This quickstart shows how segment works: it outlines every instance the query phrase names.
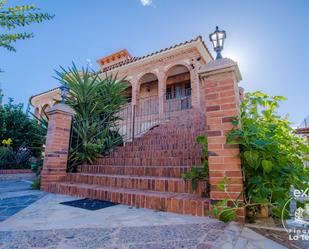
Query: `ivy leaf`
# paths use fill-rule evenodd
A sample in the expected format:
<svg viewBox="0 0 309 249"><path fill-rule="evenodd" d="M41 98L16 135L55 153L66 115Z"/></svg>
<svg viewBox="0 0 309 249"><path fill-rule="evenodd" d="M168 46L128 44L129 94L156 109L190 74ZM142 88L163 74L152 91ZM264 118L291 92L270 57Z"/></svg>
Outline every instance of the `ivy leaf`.
<svg viewBox="0 0 309 249"><path fill-rule="evenodd" d="M226 223L232 221L236 219L236 211L234 209L228 208L226 208L222 210L219 216L219 220L220 220Z"/></svg>
<svg viewBox="0 0 309 249"><path fill-rule="evenodd" d="M264 172L269 173L271 172L273 167L273 163L271 161L267 160L262 160L262 165Z"/></svg>
<svg viewBox="0 0 309 249"><path fill-rule="evenodd" d="M257 169L259 167L260 163L259 152L254 150L249 150L244 152L244 158L246 162L247 162L249 166L255 169Z"/></svg>
<svg viewBox="0 0 309 249"><path fill-rule="evenodd" d="M262 177L260 176L254 176L256 177L252 177L248 179L248 183L255 185L257 185L261 183L262 181Z"/></svg>
<svg viewBox="0 0 309 249"><path fill-rule="evenodd" d="M238 118L237 117L233 117L231 122L233 126L238 126L240 122Z"/></svg>
<svg viewBox="0 0 309 249"><path fill-rule="evenodd" d="M196 139L198 143L204 145L204 146L208 144L207 141L207 137L205 135L201 135L196 138Z"/></svg>
<svg viewBox="0 0 309 249"><path fill-rule="evenodd" d="M275 199L282 199L286 198L286 189L281 187L278 187L274 189L272 193L272 197Z"/></svg>
<svg viewBox="0 0 309 249"><path fill-rule="evenodd" d="M217 184L217 188L222 191L224 191L227 185L227 178L225 177L222 181Z"/></svg>
<svg viewBox="0 0 309 249"><path fill-rule="evenodd" d="M195 179L192 179L192 189L195 190L197 189L198 185L198 181L195 177Z"/></svg>

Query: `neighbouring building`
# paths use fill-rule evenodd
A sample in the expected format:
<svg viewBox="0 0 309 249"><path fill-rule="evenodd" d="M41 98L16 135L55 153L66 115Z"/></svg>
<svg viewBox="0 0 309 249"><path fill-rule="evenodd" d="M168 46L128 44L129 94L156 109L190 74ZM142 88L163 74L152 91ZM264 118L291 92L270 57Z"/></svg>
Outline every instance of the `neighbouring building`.
<svg viewBox="0 0 309 249"><path fill-rule="evenodd" d="M296 128L295 129L295 133L304 138L308 140L309 143L309 116L308 116L306 117L305 117L301 124ZM309 168L309 162L307 161L304 162L306 166L307 167Z"/></svg>

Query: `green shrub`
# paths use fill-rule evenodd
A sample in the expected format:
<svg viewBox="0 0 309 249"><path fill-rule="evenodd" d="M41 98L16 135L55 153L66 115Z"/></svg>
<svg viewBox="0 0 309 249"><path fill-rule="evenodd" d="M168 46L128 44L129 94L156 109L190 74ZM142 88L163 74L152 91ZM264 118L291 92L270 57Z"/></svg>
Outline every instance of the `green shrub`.
<svg viewBox="0 0 309 249"><path fill-rule="evenodd" d="M285 100L283 96L276 96L272 97L260 92L246 93L245 98L241 106L241 114L240 119L234 118L233 123L235 127L228 135L228 143L233 144L235 143L240 145L242 168L244 179L244 201L234 201L232 209L222 203L217 203L216 210L224 209L219 213L219 217L224 213L223 221L229 221L238 207L246 207L250 214L255 215L256 211L263 205L268 205L271 209L271 216L278 218L283 214L287 218L289 214L282 209L289 198L291 184L298 189L307 189L309 182L309 169L305 167L304 161L308 160L309 151L308 142L295 134L287 117L281 117L276 113L280 101ZM227 183L226 179L221 185L223 191Z"/></svg>
<svg viewBox="0 0 309 249"><path fill-rule="evenodd" d="M308 161L309 150L308 141L295 134L287 117L281 117L276 112L280 102L286 98L279 96L272 97L260 92L245 93L245 98L241 106L241 113L240 118L234 118L233 122L234 128L227 134L227 144L240 144L240 154L244 179L244 190L235 201L231 198L227 198L214 204L212 213L222 221L227 222L236 218L236 210L239 208L246 208L251 220L254 220L256 214L263 205L269 206L271 211L271 215L276 218L283 216L288 219L288 212L282 210L289 198L291 185L298 189L306 189L309 185L309 169L305 167L304 161ZM194 169L182 176L186 179L190 179L194 181L201 179L206 179L207 175L203 171ZM227 189L228 181L226 177L217 187L228 195ZM206 158L208 155L208 151L203 150ZM240 199L243 195L244 200Z"/></svg>
<svg viewBox="0 0 309 249"><path fill-rule="evenodd" d="M35 160L35 161L31 163L31 170L36 173L39 173L41 168L43 167L43 159L38 159L40 160Z"/></svg>
<svg viewBox="0 0 309 249"><path fill-rule="evenodd" d="M40 176L37 176L35 180L32 182L31 187L31 188L36 190L40 190L41 178Z"/></svg>

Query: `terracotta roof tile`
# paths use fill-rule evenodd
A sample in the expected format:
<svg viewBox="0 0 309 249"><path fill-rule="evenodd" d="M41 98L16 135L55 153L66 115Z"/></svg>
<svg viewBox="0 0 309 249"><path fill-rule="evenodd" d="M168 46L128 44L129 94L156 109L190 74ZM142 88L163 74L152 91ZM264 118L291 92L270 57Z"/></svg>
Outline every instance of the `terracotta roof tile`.
<svg viewBox="0 0 309 249"><path fill-rule="evenodd" d="M175 48L183 46L196 41L200 40L203 44L203 45L211 57L213 58L207 47L204 42L202 38L202 36L199 36L194 39L189 40L166 48L162 49L146 55L138 57L133 57L131 58L120 62L107 67L100 71L102 72L106 72L120 67L131 63L145 58L150 57L163 52L174 49Z"/></svg>

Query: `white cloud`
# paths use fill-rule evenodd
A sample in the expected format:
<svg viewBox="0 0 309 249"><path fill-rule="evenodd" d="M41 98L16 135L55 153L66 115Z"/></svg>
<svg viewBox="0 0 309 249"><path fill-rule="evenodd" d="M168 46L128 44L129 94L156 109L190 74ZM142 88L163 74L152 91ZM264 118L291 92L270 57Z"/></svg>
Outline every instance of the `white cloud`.
<svg viewBox="0 0 309 249"><path fill-rule="evenodd" d="M140 3L144 6L150 6L152 4L152 0L140 0Z"/></svg>

